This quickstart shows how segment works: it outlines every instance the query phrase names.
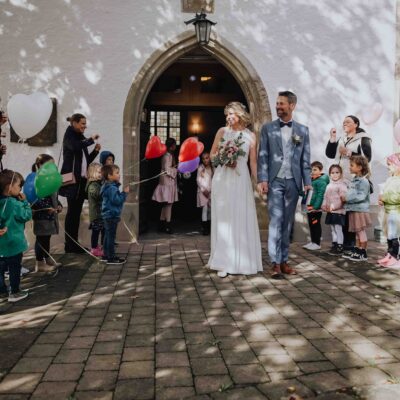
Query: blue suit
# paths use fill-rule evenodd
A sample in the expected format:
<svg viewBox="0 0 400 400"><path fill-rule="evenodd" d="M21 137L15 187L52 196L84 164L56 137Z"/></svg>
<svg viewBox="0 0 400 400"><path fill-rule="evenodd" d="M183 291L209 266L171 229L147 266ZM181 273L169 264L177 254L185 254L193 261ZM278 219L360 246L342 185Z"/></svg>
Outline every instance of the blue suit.
<svg viewBox="0 0 400 400"><path fill-rule="evenodd" d="M299 195L305 185L311 185L310 144L308 127L293 121L292 130L292 137L289 144L290 148L291 172L293 179L282 179L277 177L281 168L284 157L280 124L279 119L263 125L261 132L261 138L258 157L258 182L268 182L268 200L269 222L268 251L272 263L279 263L287 262L290 239L290 233L292 228Z"/></svg>

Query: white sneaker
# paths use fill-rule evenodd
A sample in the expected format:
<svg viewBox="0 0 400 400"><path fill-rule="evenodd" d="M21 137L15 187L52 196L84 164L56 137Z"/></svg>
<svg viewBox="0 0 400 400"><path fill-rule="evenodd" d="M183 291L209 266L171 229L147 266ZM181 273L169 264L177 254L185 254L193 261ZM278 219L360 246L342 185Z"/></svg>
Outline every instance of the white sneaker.
<svg viewBox="0 0 400 400"><path fill-rule="evenodd" d="M308 249L310 245L314 244L311 242L308 243L302 246L304 249Z"/></svg>
<svg viewBox="0 0 400 400"><path fill-rule="evenodd" d="M321 248L321 246L315 243L311 243L310 246L309 245L307 249L312 251L316 250L320 250Z"/></svg>
<svg viewBox="0 0 400 400"><path fill-rule="evenodd" d="M227 273L223 271L220 271L217 273L218 277L223 278L227 277L228 274Z"/></svg>
<svg viewBox="0 0 400 400"><path fill-rule="evenodd" d="M30 273L30 270L24 267L21 267L21 271L20 275L23 276Z"/></svg>

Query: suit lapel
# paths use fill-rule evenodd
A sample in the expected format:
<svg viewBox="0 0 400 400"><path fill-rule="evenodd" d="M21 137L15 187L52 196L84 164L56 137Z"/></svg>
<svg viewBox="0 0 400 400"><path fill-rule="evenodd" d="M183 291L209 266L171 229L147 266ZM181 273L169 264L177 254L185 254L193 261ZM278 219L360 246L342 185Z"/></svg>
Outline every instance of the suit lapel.
<svg viewBox="0 0 400 400"><path fill-rule="evenodd" d="M276 139L279 149L280 147L281 152L283 152L282 134L281 133L279 119L277 119L274 123L274 127L273 132L276 137Z"/></svg>

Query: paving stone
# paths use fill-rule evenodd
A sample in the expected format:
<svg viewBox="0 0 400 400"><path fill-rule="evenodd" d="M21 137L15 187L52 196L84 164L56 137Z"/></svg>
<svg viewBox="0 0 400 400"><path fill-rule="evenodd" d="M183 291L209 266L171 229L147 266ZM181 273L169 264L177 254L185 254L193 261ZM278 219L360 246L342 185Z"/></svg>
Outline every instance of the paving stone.
<svg viewBox="0 0 400 400"><path fill-rule="evenodd" d="M154 376L154 361L135 361L133 362L124 362L121 364L118 379L122 380L123 379L131 379L146 378L150 378Z"/></svg>
<svg viewBox="0 0 400 400"><path fill-rule="evenodd" d="M294 387L296 390L296 394L302 397L307 398L313 396L314 394L310 389L298 381L294 379L284 380L285 381L277 382L265 383L257 385L257 387L260 391L266 395L269 400L280 400L284 398L288 397L288 393L287 389L290 387Z"/></svg>
<svg viewBox="0 0 400 400"><path fill-rule="evenodd" d="M76 382L41 382L38 386L30 399L68 399L73 393L76 386Z"/></svg>
<svg viewBox="0 0 400 400"><path fill-rule="evenodd" d="M258 363L258 360L254 353L250 350L246 351L237 351L237 352L230 350L222 350L223 357L227 365L244 364Z"/></svg>
<svg viewBox="0 0 400 400"><path fill-rule="evenodd" d="M270 355L262 355L258 356L258 358L264 368L268 372L295 371L299 369L298 365L294 362L292 358L287 355L274 354Z"/></svg>
<svg viewBox="0 0 400 400"><path fill-rule="evenodd" d="M222 358L197 358L191 360L191 364L192 370L194 375L210 375L227 374L228 371Z"/></svg>
<svg viewBox="0 0 400 400"><path fill-rule="evenodd" d="M112 400L113 396L113 392L111 391L90 391L86 392L75 392L73 396L74 400Z"/></svg>
<svg viewBox="0 0 400 400"><path fill-rule="evenodd" d="M34 373L45 372L53 359L52 357L32 358L25 357L20 359L11 372L14 373Z"/></svg>
<svg viewBox="0 0 400 400"><path fill-rule="evenodd" d="M164 352L166 353L157 353L156 362L156 364L157 368L164 367L188 367L189 365L189 360L186 352L174 352L170 353ZM200 359L203 360L205 359Z"/></svg>
<svg viewBox="0 0 400 400"><path fill-rule="evenodd" d="M93 344L96 339L96 336L89 336L85 337L74 337L67 339L63 346L63 349L88 349L92 348Z"/></svg>
<svg viewBox="0 0 400 400"><path fill-rule="evenodd" d="M78 384L77 390L101 390L106 391L114 389L117 376L117 371L85 371L83 375Z"/></svg>
<svg viewBox="0 0 400 400"><path fill-rule="evenodd" d="M58 352L61 346L61 344L34 344L34 345L30 347L28 351L25 355L27 357L39 357L39 358L51 356L55 356Z"/></svg>
<svg viewBox="0 0 400 400"><path fill-rule="evenodd" d="M67 338L69 333L67 332L58 332L56 333L42 333L38 338L36 342L38 344L49 344L64 343L64 342Z"/></svg>
<svg viewBox="0 0 400 400"><path fill-rule="evenodd" d="M43 381L77 381L81 374L84 367L84 363L78 364L80 363L74 363L72 364L54 364L50 366L43 378Z"/></svg>
<svg viewBox="0 0 400 400"><path fill-rule="evenodd" d="M116 385L115 392L113 400L126 400L130 399L141 400L150 400L154 399L154 379L134 379L130 380L126 380L118 381Z"/></svg>
<svg viewBox="0 0 400 400"><path fill-rule="evenodd" d="M208 376L199 376L194 378L195 387L197 394L203 394L215 392L218 392L220 388L226 387L230 387L233 383L229 375L210 375Z"/></svg>
<svg viewBox="0 0 400 400"><path fill-rule="evenodd" d="M234 400L241 400L245 399L252 400L264 400L267 398L255 388L251 387L241 389L235 389L224 391L226 392L212 394L212 398L216 400L227 400L225 399Z"/></svg>
<svg viewBox="0 0 400 400"><path fill-rule="evenodd" d="M123 343L121 342L98 342L100 343L95 342L91 352L91 354L98 355L117 354L121 354L123 350Z"/></svg>
<svg viewBox="0 0 400 400"><path fill-rule="evenodd" d="M362 388L360 395L364 398L370 400L398 400L400 391L400 384L394 384L392 385L376 385Z"/></svg>
<svg viewBox="0 0 400 400"><path fill-rule="evenodd" d="M172 400L185 399L192 398L195 394L194 388L192 387L171 387L167 388L164 387L160 388L156 391L156 399L159 400Z"/></svg>
<svg viewBox="0 0 400 400"><path fill-rule="evenodd" d="M192 376L190 368L184 367L174 367L172 368L157 368L155 373L157 386L169 387L174 386L192 386L193 384Z"/></svg>
<svg viewBox="0 0 400 400"><path fill-rule="evenodd" d="M85 368L85 370L118 370L120 366L120 355L91 355L88 359Z"/></svg>
<svg viewBox="0 0 400 400"><path fill-rule="evenodd" d="M265 370L260 365L256 364L248 364L246 365L236 365L228 366L231 375L233 380L237 384L248 384L268 382L271 380Z"/></svg>
<svg viewBox="0 0 400 400"><path fill-rule="evenodd" d="M336 368L331 362L327 361L318 361L316 362L302 362L298 363L298 366L305 374L325 371L332 370L336 369Z"/></svg>
<svg viewBox="0 0 400 400"><path fill-rule="evenodd" d="M1 381L0 386L0 394L9 393L32 393L36 387L42 377L42 373L26 373L22 374L10 373Z"/></svg>
<svg viewBox="0 0 400 400"><path fill-rule="evenodd" d="M90 349L62 349L54 360L54 363L78 363L86 361L89 355Z"/></svg>
<svg viewBox="0 0 400 400"><path fill-rule="evenodd" d="M301 376L297 377L301 382L312 390L321 392L337 390L351 385L349 381L336 372L331 371L327 372L321 372L313 374Z"/></svg>
<svg viewBox="0 0 400 400"><path fill-rule="evenodd" d="M371 383L376 384L380 384L387 383L389 376L379 369L370 367L365 367L363 368L352 368L348 369L340 370L340 373L349 381L351 385L370 385Z"/></svg>

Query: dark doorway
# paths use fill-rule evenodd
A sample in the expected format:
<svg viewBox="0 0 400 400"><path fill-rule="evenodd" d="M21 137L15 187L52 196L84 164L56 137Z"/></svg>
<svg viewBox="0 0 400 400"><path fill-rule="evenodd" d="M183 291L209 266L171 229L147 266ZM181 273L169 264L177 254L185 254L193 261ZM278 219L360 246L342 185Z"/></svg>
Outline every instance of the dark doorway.
<svg viewBox="0 0 400 400"><path fill-rule="evenodd" d="M199 48L180 58L161 75L153 86L146 100L142 116L140 139L141 149L141 159L143 159L147 142L152 135L158 135L163 143L169 137L175 138L178 146L176 156L178 156L181 143L190 136L197 136L204 145L206 151L210 151L217 130L225 124L224 107L231 101L239 101L247 105L245 97L238 83L229 71L213 57ZM181 233L196 232L200 225L200 210L196 205L197 192L196 171L188 176L178 175L179 201L173 205L172 220L174 231ZM161 205L150 199L159 180L155 179L142 184L140 188L139 199L139 233L156 231L160 213ZM140 167L140 180L148 179L158 174L161 169L161 158L156 160L142 161Z"/></svg>

